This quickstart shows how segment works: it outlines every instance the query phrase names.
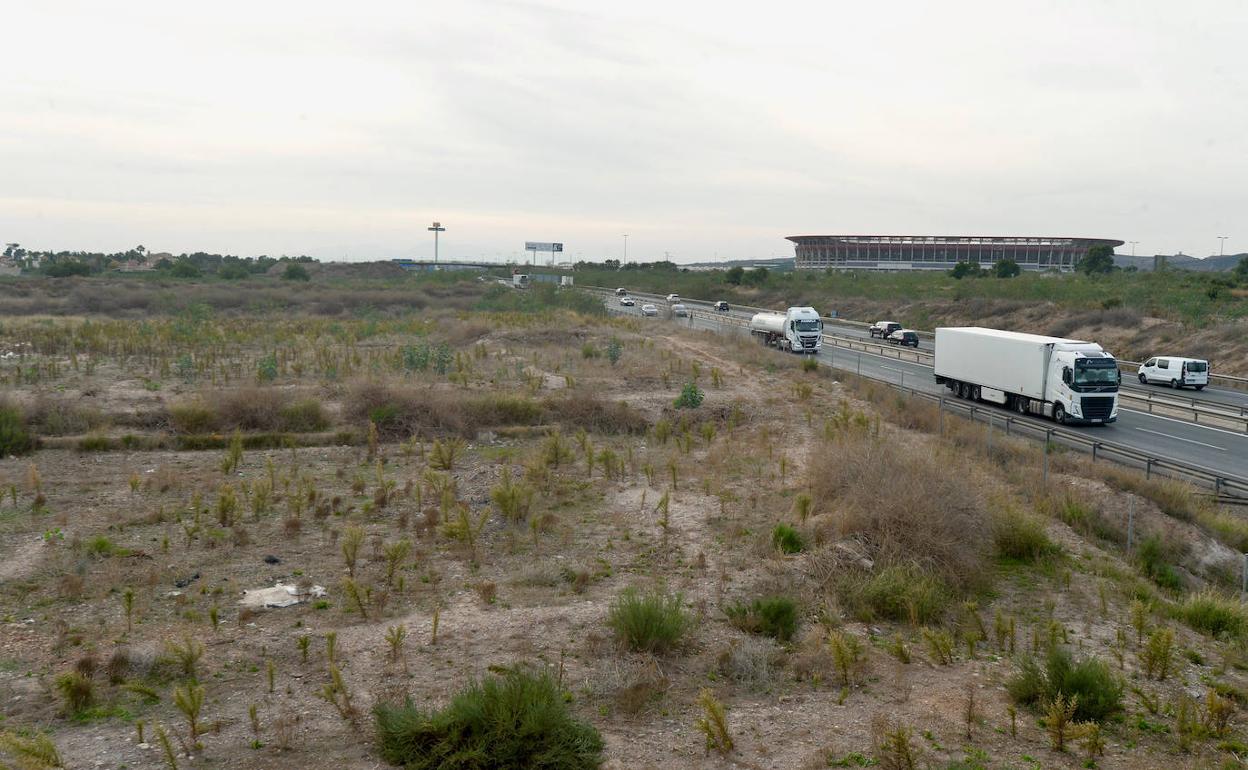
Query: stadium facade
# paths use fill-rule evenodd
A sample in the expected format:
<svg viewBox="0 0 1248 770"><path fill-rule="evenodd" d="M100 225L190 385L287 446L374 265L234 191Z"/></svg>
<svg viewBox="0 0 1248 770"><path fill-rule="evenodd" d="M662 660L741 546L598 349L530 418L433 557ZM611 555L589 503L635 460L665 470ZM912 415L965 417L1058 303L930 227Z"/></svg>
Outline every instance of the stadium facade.
<svg viewBox="0 0 1248 770"><path fill-rule="evenodd" d="M789 236L796 249L795 267L799 269L926 270L948 270L961 261L990 268L1000 260L1013 260L1025 271L1071 271L1093 246L1121 247L1125 241L1109 239L1062 237L912 236L862 235L812 235L808 236Z"/></svg>

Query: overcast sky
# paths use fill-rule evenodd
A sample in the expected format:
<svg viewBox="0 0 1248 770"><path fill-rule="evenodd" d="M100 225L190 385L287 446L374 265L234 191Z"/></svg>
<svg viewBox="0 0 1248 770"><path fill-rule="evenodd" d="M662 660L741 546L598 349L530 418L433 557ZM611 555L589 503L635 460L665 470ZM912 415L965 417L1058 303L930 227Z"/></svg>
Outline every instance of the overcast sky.
<svg viewBox="0 0 1248 770"><path fill-rule="evenodd" d="M194 251L368 259L432 255L431 220L443 222L442 256L500 259L519 254L525 240L562 240L571 258L621 257L626 232L631 259L792 256L786 235L836 233L1093 236L1139 241L1137 253L1218 253L1218 235L1228 235L1227 252L1248 250L1248 72L1248 5L1241 0L1176 3L1147 0L1047 2L772 2L743 4L631 0L627 2L311 2L119 3L0 0L4 33L0 102L0 239L39 249Z"/></svg>

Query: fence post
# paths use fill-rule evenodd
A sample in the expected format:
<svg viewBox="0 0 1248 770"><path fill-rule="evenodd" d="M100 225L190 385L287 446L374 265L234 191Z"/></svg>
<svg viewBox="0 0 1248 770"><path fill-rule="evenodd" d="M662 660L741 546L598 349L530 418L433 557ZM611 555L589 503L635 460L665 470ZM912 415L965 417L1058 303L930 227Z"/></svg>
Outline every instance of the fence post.
<svg viewBox="0 0 1248 770"><path fill-rule="evenodd" d="M857 354L857 375L861 377L861 350Z"/></svg>
<svg viewBox="0 0 1248 770"><path fill-rule="evenodd" d="M939 433L943 438L944 432L944 398L943 395L938 397L939 423Z"/></svg>
<svg viewBox="0 0 1248 770"><path fill-rule="evenodd" d="M1097 459L1097 451L1099 446L1099 442L1092 442L1092 462L1095 463Z"/></svg>
<svg viewBox="0 0 1248 770"><path fill-rule="evenodd" d="M987 432L987 451L990 456L992 452L993 430L993 417L991 412L987 412L987 421L988 425Z"/></svg>
<svg viewBox="0 0 1248 770"><path fill-rule="evenodd" d="M1146 458L1146 479L1151 479L1151 469L1153 460L1150 456L1150 458Z"/></svg>
<svg viewBox="0 0 1248 770"><path fill-rule="evenodd" d="M1043 457L1043 467L1042 484L1047 490L1047 484L1049 469L1049 447L1052 430L1046 428L1045 435Z"/></svg>
<svg viewBox="0 0 1248 770"><path fill-rule="evenodd" d="M1134 523L1135 505L1135 498L1133 494L1129 499L1127 534L1127 553L1130 554L1133 548Z"/></svg>

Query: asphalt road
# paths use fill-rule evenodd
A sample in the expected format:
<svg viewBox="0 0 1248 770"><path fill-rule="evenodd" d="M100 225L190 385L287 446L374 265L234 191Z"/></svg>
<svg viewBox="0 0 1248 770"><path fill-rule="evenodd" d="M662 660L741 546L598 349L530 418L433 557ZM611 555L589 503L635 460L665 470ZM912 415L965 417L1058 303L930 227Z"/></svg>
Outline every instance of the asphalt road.
<svg viewBox="0 0 1248 770"><path fill-rule="evenodd" d="M1118 421L1110 425L1075 428L1112 442L1158 457L1197 465L1217 473L1248 480L1248 435L1120 407ZM850 351L825 345L819 359L821 364L939 395L949 395L948 391L936 384L930 366L857 351ZM656 301L660 316L644 319L650 323L678 323L692 328L748 334L747 329L699 312L691 319L667 319L667 304ZM609 310L640 316L641 301L634 308L620 307L615 297L606 298ZM982 404L985 409L996 408L989 404ZM1002 416L1012 413L1000 408ZM685 303L701 310L695 303ZM791 355L777 351L775 355Z"/></svg>
<svg viewBox="0 0 1248 770"><path fill-rule="evenodd" d="M1160 385L1141 385L1131 373L1124 372L1122 389L1130 393L1153 394L1159 398L1227 408L1234 410L1248 410L1248 391L1209 386L1202 391L1196 391L1191 388L1176 390ZM856 324L825 320L825 333L880 343L880 338L872 338L866 328ZM918 350L930 353L935 352L932 339L920 337ZM699 300L681 300L685 304L693 308L710 309L710 304ZM731 310L727 315L748 320L754 311ZM666 307L666 303L660 300L655 303L662 309Z"/></svg>

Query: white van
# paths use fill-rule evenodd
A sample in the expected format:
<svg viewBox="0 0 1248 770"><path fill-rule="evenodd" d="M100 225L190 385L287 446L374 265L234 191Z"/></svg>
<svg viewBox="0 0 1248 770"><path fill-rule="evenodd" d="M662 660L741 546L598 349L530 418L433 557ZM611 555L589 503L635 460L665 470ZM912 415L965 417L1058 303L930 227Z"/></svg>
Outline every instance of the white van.
<svg viewBox="0 0 1248 770"><path fill-rule="evenodd" d="M1176 388L1191 386L1200 391L1209 383L1209 369L1207 360L1173 357L1153 357L1141 365L1138 371L1138 377L1141 384L1164 384Z"/></svg>

